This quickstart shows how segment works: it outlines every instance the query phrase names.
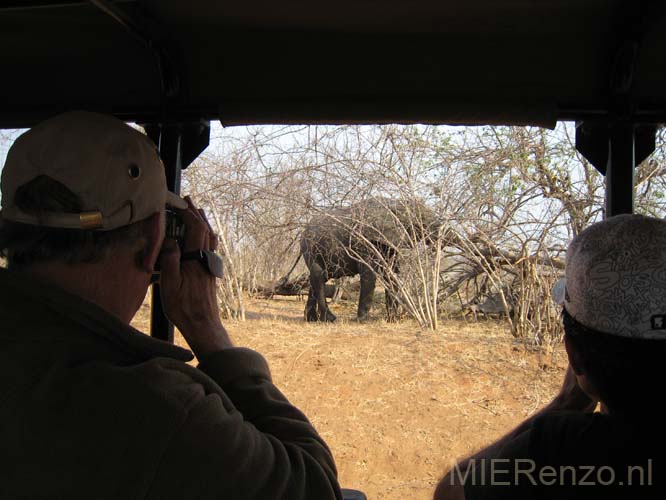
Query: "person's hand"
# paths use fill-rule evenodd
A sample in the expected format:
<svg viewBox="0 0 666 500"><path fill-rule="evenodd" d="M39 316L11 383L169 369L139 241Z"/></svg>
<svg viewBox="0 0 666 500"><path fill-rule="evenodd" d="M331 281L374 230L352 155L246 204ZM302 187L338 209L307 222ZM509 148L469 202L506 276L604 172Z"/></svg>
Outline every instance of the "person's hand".
<svg viewBox="0 0 666 500"><path fill-rule="evenodd" d="M161 269L161 296L166 315L181 332L197 357L232 346L231 342L220 320L215 287L215 278L197 261L180 262L181 252L176 240L167 239L164 243L160 261ZM201 250L216 250L217 238L207 220L203 211L199 209L186 197L189 208L180 212L186 227L186 231L183 252Z"/></svg>
<svg viewBox="0 0 666 500"><path fill-rule="evenodd" d="M548 406L547 409L552 410L570 410L586 412L593 412L597 405L598 401L594 400L587 395L579 385L575 374L571 366L569 365L566 372L563 384L558 394Z"/></svg>

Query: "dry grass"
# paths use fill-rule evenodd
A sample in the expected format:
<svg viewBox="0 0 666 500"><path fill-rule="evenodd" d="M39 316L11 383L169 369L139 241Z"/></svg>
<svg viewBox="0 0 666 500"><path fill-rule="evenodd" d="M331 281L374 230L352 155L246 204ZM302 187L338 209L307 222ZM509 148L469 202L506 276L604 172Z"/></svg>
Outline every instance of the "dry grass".
<svg viewBox="0 0 666 500"><path fill-rule="evenodd" d="M490 321L477 323L445 322L439 332L422 332L413 321L391 324L379 320L363 324L353 322L353 304L335 306L340 321L333 325L304 323L303 303L291 298L249 301L248 321L243 322L227 321L226 325L237 344L257 349L268 359L277 385L289 399L306 413L333 450L338 466L341 485L364 490L370 499L429 499L438 480L452 461L473 451L501 435L552 398L563 376L566 360L563 349L557 348L553 353L528 352L522 345L514 343L504 324ZM139 317L138 326L145 326L144 315Z"/></svg>

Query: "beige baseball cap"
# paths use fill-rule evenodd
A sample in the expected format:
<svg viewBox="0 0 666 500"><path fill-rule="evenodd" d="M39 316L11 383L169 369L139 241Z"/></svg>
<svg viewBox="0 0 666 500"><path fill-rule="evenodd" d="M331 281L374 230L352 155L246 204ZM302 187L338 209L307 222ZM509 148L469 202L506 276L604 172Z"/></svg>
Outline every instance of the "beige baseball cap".
<svg viewBox="0 0 666 500"><path fill-rule="evenodd" d="M110 230L142 220L161 210L167 205L181 209L187 208L186 201L167 190L164 167L154 144L148 137L112 116L82 111L70 111L42 122L20 136L9 150L1 179L2 203L1 219L28 224L58 228ZM82 213L47 212L36 215L23 212L13 202L17 189L39 176L47 176L63 184L83 201Z"/></svg>
<svg viewBox="0 0 666 500"><path fill-rule="evenodd" d="M557 303L562 304L574 319L590 329L618 336L651 339L666 339L666 221L639 215L619 215L595 224L581 232L571 243L567 251L565 277L553 288L553 297Z"/></svg>

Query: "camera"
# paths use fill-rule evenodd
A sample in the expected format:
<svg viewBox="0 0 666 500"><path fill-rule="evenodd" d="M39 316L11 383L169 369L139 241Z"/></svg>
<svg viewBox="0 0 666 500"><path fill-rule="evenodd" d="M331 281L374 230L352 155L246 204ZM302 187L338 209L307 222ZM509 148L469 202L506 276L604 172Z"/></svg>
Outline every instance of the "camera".
<svg viewBox="0 0 666 500"><path fill-rule="evenodd" d="M186 227L181 215L177 212L168 208L166 210L166 226L165 237L177 240L178 244L182 249L184 242Z"/></svg>
<svg viewBox="0 0 666 500"><path fill-rule="evenodd" d="M189 260L193 260L197 261L212 275L218 278L223 278L223 259L213 251L200 249L199 250L182 253L181 258L181 262ZM175 239L182 251L184 247L186 228L185 222L179 212L168 208L166 210L166 223L165 238Z"/></svg>

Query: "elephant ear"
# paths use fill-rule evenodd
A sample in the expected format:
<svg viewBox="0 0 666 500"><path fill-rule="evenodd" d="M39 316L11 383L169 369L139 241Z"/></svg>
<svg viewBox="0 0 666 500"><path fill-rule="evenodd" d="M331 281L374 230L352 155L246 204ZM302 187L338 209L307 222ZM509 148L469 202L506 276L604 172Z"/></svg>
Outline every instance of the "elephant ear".
<svg viewBox="0 0 666 500"><path fill-rule="evenodd" d="M377 243L393 247L409 247L426 236L427 231L426 227L435 219L433 213L423 202L416 200L398 200L377 197L367 199L347 207L341 207L332 209L316 218L310 225L316 233L327 235L331 235L341 242L349 241Z"/></svg>
<svg viewBox="0 0 666 500"><path fill-rule="evenodd" d="M383 198L372 198L355 207L356 219L360 221L361 232L367 240L388 244L395 247L410 247L415 243L428 237L432 228L438 227L433 211L420 200L398 200Z"/></svg>
<svg viewBox="0 0 666 500"><path fill-rule="evenodd" d="M399 201L383 198L372 198L352 206L350 221L353 225L353 231L369 241L394 246L401 246L401 242L405 239L407 229L409 222L406 211L401 209Z"/></svg>

